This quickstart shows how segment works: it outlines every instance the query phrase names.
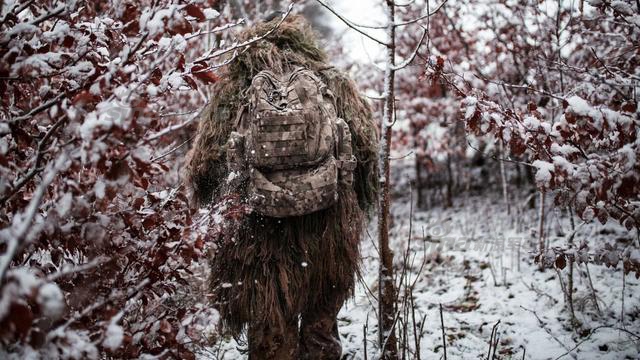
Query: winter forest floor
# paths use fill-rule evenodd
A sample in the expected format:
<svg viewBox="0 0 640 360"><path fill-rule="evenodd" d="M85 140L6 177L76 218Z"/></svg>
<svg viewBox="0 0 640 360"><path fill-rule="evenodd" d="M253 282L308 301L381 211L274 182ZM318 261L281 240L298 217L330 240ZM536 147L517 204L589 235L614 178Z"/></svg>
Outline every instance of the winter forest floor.
<svg viewBox="0 0 640 360"><path fill-rule="evenodd" d="M415 283L413 294L417 333L421 333L419 344L421 359L440 359L444 357L439 303L443 308L447 355L451 359L478 359L487 358L492 330L496 322L497 359L637 359L640 348L637 336L640 332L640 282L632 274L625 277L624 285L620 268L614 269L591 264L588 272L584 265L576 266L574 273L574 305L577 322L572 325L556 270L551 268L541 272L533 260L534 246L537 242L538 210L529 207L524 196L513 200L512 215L507 215L506 208L498 196L464 197L456 199L452 208L435 207L429 210L410 210L409 195L394 200L392 237L398 276L402 273L403 262L408 270L404 283ZM376 302L378 269L375 228L373 221L362 244L362 280L357 287L355 297L345 304L338 317L343 348L343 359L377 359ZM596 222L582 225L576 218L576 243L586 240L590 243L609 242L619 247L629 243L636 235L613 223L603 226ZM549 246L564 244L572 230L567 212L547 208L545 226ZM236 343L229 339L199 353L202 359L240 359ZM408 312L407 340L411 349L415 348L412 317ZM595 306L588 278L590 274L600 310ZM560 272L566 283L568 267ZM408 245L410 249L407 262L403 260ZM415 359L415 354L408 352L404 358ZM624 286L624 306L622 300Z"/></svg>

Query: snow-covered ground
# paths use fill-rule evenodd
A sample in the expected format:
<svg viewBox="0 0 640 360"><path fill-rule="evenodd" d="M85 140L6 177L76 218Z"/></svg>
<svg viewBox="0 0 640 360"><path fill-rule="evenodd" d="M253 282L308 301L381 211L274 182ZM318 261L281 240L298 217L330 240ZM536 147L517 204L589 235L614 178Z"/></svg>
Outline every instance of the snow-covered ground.
<svg viewBox="0 0 640 360"><path fill-rule="evenodd" d="M421 359L440 358L443 354L439 304L443 305L443 316L449 359L486 359L493 326L499 321L497 328L498 347L496 358L517 358L538 359L574 358L579 359L637 359L639 351L640 316L640 283L632 274L625 277L624 323L621 319L623 279L621 271L590 264L589 269L602 313L600 317L593 303L585 265L578 267L574 275L574 292L575 312L579 325L573 331L556 270L550 268L541 273L533 262L533 245L537 240L537 213L535 209L522 209L518 215L507 215L504 206L497 201L492 203L487 197L458 199L458 205L450 209L435 208L428 211L415 211L411 217L407 200L395 201L394 212L393 244L398 263L407 247L411 225L411 250L412 262L409 284L417 277L414 293L417 322L425 315L424 333L420 341ZM377 287L377 254L373 240L363 241L364 278L353 300L346 303L340 315L340 326L346 358L363 359L363 324L369 319L367 337L369 358L376 358L376 318L375 303L366 287L375 294ZM612 223L605 226L595 223L583 226L576 234L576 243L586 239L591 243L624 241L635 235ZM546 219L546 229L552 244L564 244L571 227L565 213L551 210ZM420 274L417 273L424 259L425 263ZM566 267L561 273L566 278L568 271ZM413 347L413 337L410 333L409 340ZM589 329L595 330L589 337ZM635 334L626 333L623 328Z"/></svg>
<svg viewBox="0 0 640 360"><path fill-rule="evenodd" d="M442 304L448 355L450 359L486 359L493 326L497 323L497 359L522 359L526 350L525 359L637 359L640 348L640 320L640 283L632 274L625 277L624 323L621 319L623 279L621 271L591 264L589 268L602 316L594 306L585 266L577 267L574 274L576 327L572 327L556 271L550 268L541 273L533 262L533 245L537 240L537 211L516 204L513 215L508 215L500 200L491 201L486 195L482 197L459 198L453 209L434 208L427 211L410 210L408 196L394 200L392 239L399 273L411 230L410 254L408 284L417 279L414 291L415 315L418 329L424 316L423 334L420 338L420 354L422 359L438 359L444 356L439 304ZM339 316L340 333L342 338L344 359L364 359L364 331L366 326L368 359L375 359L377 354L376 308L377 278L377 259L375 227L373 223L362 243L363 278L353 299L345 304ZM623 243L636 235L612 223L605 226L595 223L582 226L575 236L576 243L586 239L592 244L603 242ZM546 219L546 231L552 244L563 244L571 230L566 213L550 209ZM221 358L234 359L240 357L234 341L221 344ZM411 323L409 334L410 348L415 349ZM202 358L214 358L211 353L202 353ZM568 271L566 267L561 273L565 279ZM408 359L417 358L412 354L407 354Z"/></svg>

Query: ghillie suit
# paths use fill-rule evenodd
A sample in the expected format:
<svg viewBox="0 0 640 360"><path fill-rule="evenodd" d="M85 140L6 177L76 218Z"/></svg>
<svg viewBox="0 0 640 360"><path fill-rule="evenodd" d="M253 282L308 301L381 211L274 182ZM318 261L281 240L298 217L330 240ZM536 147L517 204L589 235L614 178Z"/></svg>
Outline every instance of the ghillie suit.
<svg viewBox="0 0 640 360"><path fill-rule="evenodd" d="M374 203L377 195L377 135L370 108L349 78L327 64L326 55L317 45L312 31L302 18L292 15L268 37L254 45L221 70L213 91L214 95L201 119L195 143L188 160L187 177L197 202L204 204L226 197L225 190L229 174L226 145L242 105L247 101L243 97L254 76L265 68L277 74L290 73L294 68L303 67L316 73L335 96L337 116L345 120L351 132L353 149L357 162L352 185L339 184L337 204L307 215L282 218L267 217L253 212L243 216L235 230L216 239L216 247L210 261L211 271L210 285L214 304L220 312L224 327L236 336L247 329L250 358L339 358L341 350L337 332L336 316L343 303L352 292L359 263L359 242L363 230L365 215ZM276 21L258 24L240 33L241 40L250 39L265 33L275 27ZM301 316L301 327L298 331L298 321ZM245 188L240 187L240 199Z"/></svg>

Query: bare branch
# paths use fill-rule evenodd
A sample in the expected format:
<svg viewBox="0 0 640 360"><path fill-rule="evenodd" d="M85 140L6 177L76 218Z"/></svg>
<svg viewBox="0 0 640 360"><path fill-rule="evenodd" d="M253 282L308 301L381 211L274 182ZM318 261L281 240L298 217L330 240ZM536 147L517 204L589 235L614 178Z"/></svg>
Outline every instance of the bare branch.
<svg viewBox="0 0 640 360"><path fill-rule="evenodd" d="M373 41L377 43L386 47L390 45L386 43L375 38L371 35L359 29L358 27L377 29L386 29L388 26L382 26L378 27L374 26L366 26L357 24L347 19L340 15L337 11L332 8L322 0L316 0L319 4L328 10L349 27L368 38Z"/></svg>
<svg viewBox="0 0 640 360"><path fill-rule="evenodd" d="M15 231L11 231L11 228L8 229L8 235L6 247L6 251L0 256L0 281L3 279L7 269L18 249L23 247L23 242L26 240L28 232L32 229L31 224L37 213L39 207L48 187L54 179L66 160L66 154L62 154L55 163L45 175L42 182L35 191L26 210L20 217L19 223L15 225Z"/></svg>
<svg viewBox="0 0 640 360"><path fill-rule="evenodd" d="M426 37L427 33L427 29L423 29L423 32L419 41L410 57L405 60L405 61L393 67L393 70L396 71L400 70L408 66L415 58Z"/></svg>
<svg viewBox="0 0 640 360"><path fill-rule="evenodd" d="M59 102L65 96L64 93L60 93L60 94L51 100L35 108L24 114L10 120L11 123L14 124L27 120L40 113L41 112L50 108Z"/></svg>
<svg viewBox="0 0 640 360"><path fill-rule="evenodd" d="M173 153L182 147L187 144L192 140L193 140L195 136L191 137L180 144L176 146L170 150L159 156L154 158L150 159L150 162L156 162L160 160Z"/></svg>
<svg viewBox="0 0 640 360"><path fill-rule="evenodd" d="M417 22L434 15L446 4L448 0L444 0L433 12L430 12L426 14L415 19L414 19L400 23L396 23L395 26L397 27L409 25Z"/></svg>
<svg viewBox="0 0 640 360"><path fill-rule="evenodd" d="M102 256L98 257L87 263L62 269L63 270L50 274L47 278L48 281L54 281L62 277L80 272L83 272L92 269L105 263L109 260L107 257Z"/></svg>
<svg viewBox="0 0 640 360"><path fill-rule="evenodd" d="M291 3L286 11L283 15L279 22L272 28L268 31L262 35L238 44L233 45L227 48L219 50L204 56L193 62L206 61L212 59L217 58L231 52L238 50L238 49L247 47L264 39L272 34L281 25L291 12L293 7L294 3Z"/></svg>
<svg viewBox="0 0 640 360"><path fill-rule="evenodd" d="M66 120L66 116L63 116L49 129L45 135L39 142L37 147L35 159L33 165L31 169L23 178L18 181L12 186L10 191L5 195L0 198L0 203L3 207L8 200L14 195L25 185L38 173L43 169L39 167L42 160L42 157L45 151L44 147L53 134Z"/></svg>
<svg viewBox="0 0 640 360"><path fill-rule="evenodd" d="M181 123L175 124L148 136L143 140L148 141L153 141L172 132L180 129L188 125L199 117L203 110L199 110L195 115L191 117L187 120Z"/></svg>
<svg viewBox="0 0 640 360"><path fill-rule="evenodd" d="M190 34L190 35L185 37L185 40L190 40L199 37L199 36L213 34L224 31L237 26L245 23L247 21L244 19L240 19L240 20L234 23L230 23L220 26L217 27L208 31L205 31L199 30L195 33Z"/></svg>

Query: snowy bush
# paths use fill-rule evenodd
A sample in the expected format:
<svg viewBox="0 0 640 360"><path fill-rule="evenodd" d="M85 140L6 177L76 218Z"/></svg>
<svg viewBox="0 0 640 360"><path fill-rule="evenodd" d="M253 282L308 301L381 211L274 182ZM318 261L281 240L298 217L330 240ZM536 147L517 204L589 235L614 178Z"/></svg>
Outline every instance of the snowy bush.
<svg viewBox="0 0 640 360"><path fill-rule="evenodd" d="M0 103L0 294L0 357L8 356L5 350L19 358L38 354L71 359L97 358L104 353L126 358L170 353L177 358L193 358L192 346L214 334L212 327L203 328L202 324L216 324L217 314L185 298L184 302L175 300L178 289L187 289L193 262L203 257L204 237L194 224L195 214L190 208L178 173L181 163L172 156L184 154L196 117L210 94L206 85L216 81L215 69L245 44L234 45L226 30L242 23L219 16L216 2L141 1L4 1L0 18Z"/></svg>

